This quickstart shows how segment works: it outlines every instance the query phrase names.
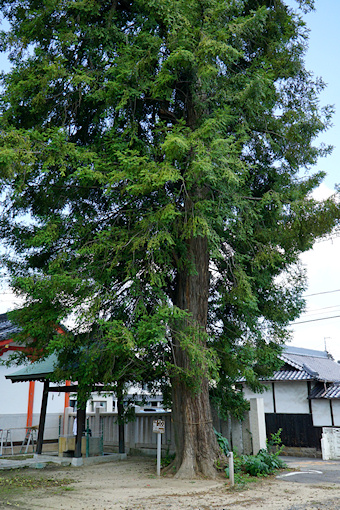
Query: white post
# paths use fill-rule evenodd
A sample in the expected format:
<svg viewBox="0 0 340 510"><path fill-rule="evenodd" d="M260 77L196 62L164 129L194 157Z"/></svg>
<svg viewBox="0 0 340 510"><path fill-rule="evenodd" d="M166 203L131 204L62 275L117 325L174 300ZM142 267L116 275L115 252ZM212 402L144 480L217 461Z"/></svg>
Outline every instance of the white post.
<svg viewBox="0 0 340 510"><path fill-rule="evenodd" d="M153 432L157 434L157 475L160 476L161 458L161 434L165 432L165 422L166 421L158 419L160 420L153 420Z"/></svg>
<svg viewBox="0 0 340 510"><path fill-rule="evenodd" d="M250 423L250 431L252 435L253 451L253 455L256 455L260 449L266 449L266 429L265 422L264 403L263 398L250 398L250 411L249 415Z"/></svg>
<svg viewBox="0 0 340 510"><path fill-rule="evenodd" d="M234 465L233 452L229 452L228 456L229 458L229 475L230 485L233 486L234 486Z"/></svg>
<svg viewBox="0 0 340 510"><path fill-rule="evenodd" d="M69 414L74 410L70 407L66 407L64 413L64 421L63 434L64 436L68 436L69 434Z"/></svg>
<svg viewBox="0 0 340 510"><path fill-rule="evenodd" d="M157 476L160 476L161 460L161 433L157 433Z"/></svg>
<svg viewBox="0 0 340 510"><path fill-rule="evenodd" d="M95 437L99 437L101 436L100 423L100 419L101 409L100 407L96 407L95 409L94 424L94 429L93 434Z"/></svg>

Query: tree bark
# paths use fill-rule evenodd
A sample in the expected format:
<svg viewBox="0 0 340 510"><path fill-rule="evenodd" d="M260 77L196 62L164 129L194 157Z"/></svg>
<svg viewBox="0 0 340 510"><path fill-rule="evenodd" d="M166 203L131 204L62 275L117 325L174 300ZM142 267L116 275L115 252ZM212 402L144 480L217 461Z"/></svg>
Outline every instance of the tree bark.
<svg viewBox="0 0 340 510"><path fill-rule="evenodd" d="M218 463L224 463L225 459L217 443L213 428L212 417L209 398L209 386L207 377L203 371L197 388L193 391L188 381L179 374L172 377L173 418L175 425L176 456L175 465L178 470L176 476L183 478L193 478L200 474L211 478L216 476ZM188 258L193 265L191 271L187 268L178 272L175 299L175 305L184 310L190 311L190 318L182 323L184 330L189 327L195 327L198 333L195 339L202 351L206 348L206 334L209 287L209 255L207 239L203 237L192 237L188 242ZM180 335L173 330L173 354L175 367L184 373L193 373L194 366L187 349L182 345Z"/></svg>

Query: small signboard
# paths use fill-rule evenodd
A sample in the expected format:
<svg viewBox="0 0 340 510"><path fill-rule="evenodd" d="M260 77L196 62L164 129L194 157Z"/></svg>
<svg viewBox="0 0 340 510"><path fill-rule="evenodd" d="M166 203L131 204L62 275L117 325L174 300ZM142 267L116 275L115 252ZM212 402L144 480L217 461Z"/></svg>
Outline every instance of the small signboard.
<svg viewBox="0 0 340 510"><path fill-rule="evenodd" d="M165 421L163 420L154 420L153 423L153 432L156 433L161 433L159 434L165 433Z"/></svg>

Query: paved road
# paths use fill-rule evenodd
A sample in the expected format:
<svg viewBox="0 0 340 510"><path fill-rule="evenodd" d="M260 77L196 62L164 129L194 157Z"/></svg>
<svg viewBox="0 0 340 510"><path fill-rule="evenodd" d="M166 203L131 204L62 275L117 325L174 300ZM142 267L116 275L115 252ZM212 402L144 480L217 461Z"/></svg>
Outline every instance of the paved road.
<svg viewBox="0 0 340 510"><path fill-rule="evenodd" d="M278 479L284 482L308 483L331 483L340 484L340 461L324 461L320 459L285 457L283 459L289 467L290 471L277 476Z"/></svg>

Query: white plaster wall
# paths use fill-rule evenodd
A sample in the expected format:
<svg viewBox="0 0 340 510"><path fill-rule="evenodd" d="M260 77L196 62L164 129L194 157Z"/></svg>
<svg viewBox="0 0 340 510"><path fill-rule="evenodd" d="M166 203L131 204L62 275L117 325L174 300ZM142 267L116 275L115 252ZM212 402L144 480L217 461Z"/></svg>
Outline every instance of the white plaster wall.
<svg viewBox="0 0 340 510"><path fill-rule="evenodd" d="M2 415L0 413L0 428L5 429L11 429L12 441L23 441L25 434L26 421L27 417L26 412L22 413L18 413L11 415L10 414Z"/></svg>
<svg viewBox="0 0 340 510"><path fill-rule="evenodd" d="M301 414L305 414L309 413L309 403L307 397L308 397L307 382L305 381L286 381L282 382L278 381L274 382L274 386L276 409L276 413ZM262 397L264 401L264 407L265 413L274 413L272 383L266 383L267 390L261 394L254 393L247 387L244 388L244 395L247 400L251 398Z"/></svg>
<svg viewBox="0 0 340 510"><path fill-rule="evenodd" d="M9 380L5 379L5 375L13 373L21 367L12 367L8 368L4 366L0 365L0 415L9 415L19 413L27 413L28 397L28 383L13 383ZM1 359L5 361L9 355L8 353L4 353Z"/></svg>
<svg viewBox="0 0 340 510"><path fill-rule="evenodd" d="M60 425L60 430L62 435L63 419L63 415L54 413L49 413L46 415L46 419L44 433L44 440L58 439L59 435L59 423ZM33 423L39 423L40 414L36 415L33 415ZM59 422L61 418L61 423Z"/></svg>
<svg viewBox="0 0 340 510"><path fill-rule="evenodd" d="M329 400L312 400L313 426L332 426L332 421L331 417L330 404Z"/></svg>
<svg viewBox="0 0 340 510"><path fill-rule="evenodd" d="M9 380L5 379L5 375L9 375L23 367L13 367L8 368L0 364L0 428L7 429L12 429L12 441L22 441L24 437L27 417L27 412L29 388L29 382L25 382L13 383ZM59 416L64 414L64 393L49 393L47 409L46 423L44 439L55 439L58 437L59 423ZM38 426L42 399L43 383L36 381L35 386L33 409L33 424ZM4 360L8 359L9 353L4 353L1 359Z"/></svg>
<svg viewBox="0 0 340 510"><path fill-rule="evenodd" d="M87 405L86 411L89 412L94 412L93 403L94 402L106 402L106 411L109 412L114 412L116 411L115 402L115 398L114 398L112 393L110 394L105 394L94 392L91 395L91 399L88 400Z"/></svg>
<svg viewBox="0 0 340 510"><path fill-rule="evenodd" d="M338 400L332 400L333 415L334 421L334 426L336 427L340 427L340 401Z"/></svg>
<svg viewBox="0 0 340 510"><path fill-rule="evenodd" d="M27 416L25 412L21 414L7 415L0 416L0 428L7 429L11 429L12 441L15 442L22 442L24 439L26 431L26 424ZM53 439L57 439L59 432L59 414L49 413L46 417L45 429L44 434L44 440ZM39 414L33 414L33 425L39 425Z"/></svg>
<svg viewBox="0 0 340 510"><path fill-rule="evenodd" d="M65 397L65 393L50 392L48 398L47 413L59 414L63 414L64 412ZM41 400L40 398L39 408L39 412L40 412ZM53 386L55 385L50 385Z"/></svg>
<svg viewBox="0 0 340 510"><path fill-rule="evenodd" d="M248 401L252 398L263 398L264 408L264 412L267 413L273 413L274 411L273 400L272 387L271 383L266 383L268 384L264 385L267 389L262 393L255 393L248 388L249 387L244 387L243 390L244 396Z"/></svg>
<svg viewBox="0 0 340 510"><path fill-rule="evenodd" d="M309 407L307 383L306 381L286 381L284 382L275 382L275 391L276 413L295 414L309 414Z"/></svg>
<svg viewBox="0 0 340 510"><path fill-rule="evenodd" d="M63 413L64 411L65 393L55 393L50 392L48 396L47 413ZM34 400L33 405L33 413L40 413L41 408L43 388L44 384L40 381L36 381L35 384ZM17 383L20 384L25 384L27 387L27 393L28 391L29 383L28 382L24 383ZM57 385L51 384L52 387Z"/></svg>

